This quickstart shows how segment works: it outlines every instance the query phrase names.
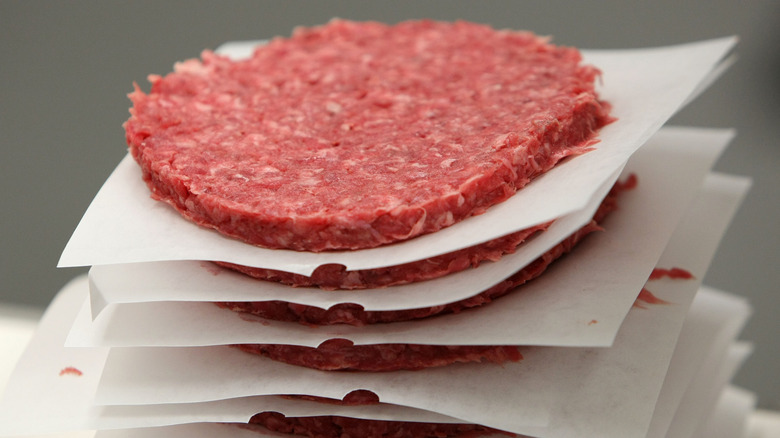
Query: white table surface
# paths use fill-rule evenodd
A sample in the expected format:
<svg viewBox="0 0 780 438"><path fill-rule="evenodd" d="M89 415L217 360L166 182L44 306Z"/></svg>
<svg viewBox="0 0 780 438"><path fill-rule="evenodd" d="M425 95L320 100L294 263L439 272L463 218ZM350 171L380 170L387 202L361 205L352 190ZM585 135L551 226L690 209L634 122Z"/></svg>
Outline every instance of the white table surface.
<svg viewBox="0 0 780 438"><path fill-rule="evenodd" d="M27 344L32 337L41 314L39 310L0 304L0 393L3 393L7 382L14 368L16 362L24 350ZM742 438L780 438L780 412L757 410L751 417L745 434ZM95 433L91 431L65 433L56 435L48 435L44 438L92 438Z"/></svg>

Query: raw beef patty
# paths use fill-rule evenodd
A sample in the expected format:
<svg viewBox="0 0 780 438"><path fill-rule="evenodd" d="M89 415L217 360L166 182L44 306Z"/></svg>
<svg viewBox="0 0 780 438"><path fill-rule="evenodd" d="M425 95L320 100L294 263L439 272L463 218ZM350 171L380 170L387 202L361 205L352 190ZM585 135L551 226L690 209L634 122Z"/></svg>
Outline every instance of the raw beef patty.
<svg viewBox="0 0 780 438"><path fill-rule="evenodd" d="M408 21L396 25L335 20L321 27L297 29L290 38L277 38L258 48L250 59L234 61L206 50L200 59L176 64L173 74L150 76L151 90L147 95L138 86L132 94L131 118L125 124L127 142L154 197L167 202L192 221L258 246L314 251L368 248L403 240L444 228L502 201L567 156L583 153L593 144L596 131L609 121L608 106L599 101L593 86L599 71L582 63L577 49L554 46L531 33L502 31L467 22Z"/></svg>

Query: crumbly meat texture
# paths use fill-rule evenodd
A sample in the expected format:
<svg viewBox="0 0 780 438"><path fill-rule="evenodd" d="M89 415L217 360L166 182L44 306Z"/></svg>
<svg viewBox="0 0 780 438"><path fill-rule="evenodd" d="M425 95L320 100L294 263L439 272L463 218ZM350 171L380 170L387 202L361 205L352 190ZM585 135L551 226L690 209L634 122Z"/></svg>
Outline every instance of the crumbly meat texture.
<svg viewBox="0 0 780 438"><path fill-rule="evenodd" d="M265 412L254 415L248 424L240 426L250 430L269 430L280 433L313 438L385 437L400 438L440 438L444 437L473 438L489 435L500 434L513 437L517 435L475 424L429 423L363 419L335 416L293 417L288 417L276 412Z"/></svg>
<svg viewBox="0 0 780 438"><path fill-rule="evenodd" d="M283 398L295 400L304 400L322 403L349 406L372 405L380 403L379 396L370 390L358 389L359 390L354 390L345 395L341 400L337 399L301 394L289 394L279 395Z"/></svg>
<svg viewBox="0 0 780 438"><path fill-rule="evenodd" d="M277 38L258 48L250 59L235 62L206 50L200 59L177 64L173 72L165 76L151 75L151 92L133 91L130 119L124 124L128 146L155 198L166 201L191 221L263 247L313 251L367 248L403 240L446 227L502 201L567 156L584 153L593 143L597 129L609 122L608 105L599 101L593 86L599 71L581 63L580 53L574 48L557 47L530 33L495 30L486 26L465 22L408 21L396 25L335 20L321 27L297 29L290 38Z"/></svg>
<svg viewBox="0 0 780 438"><path fill-rule="evenodd" d="M590 222L565 239L515 274L473 297L439 306L388 311L365 311L361 306L353 304L340 304L327 309L282 301L238 302L216 302L218 306L238 312L251 314L269 319L296 322L313 325L349 324L358 326L369 324L394 322L420 319L442 314L459 312L463 310L484 305L542 274L551 263L570 251L584 238L590 233L601 229L599 224L613 211L618 208L617 201L620 194L636 186L636 175L631 175L626 181L617 183L603 200Z"/></svg>
<svg viewBox="0 0 780 438"><path fill-rule="evenodd" d="M457 313L464 310L484 305L504 295L519 286L541 275L551 263L569 251L583 238L588 234L599 229L595 221L591 222L573 234L515 274L475 296L451 303L437 306L412 309L381 311L367 311L357 304L338 304L328 309L277 300L257 302L215 302L216 305L236 312L247 313L273 320L296 322L308 325L323 325L346 324L358 326L370 324L395 322L421 319L447 313Z"/></svg>
<svg viewBox="0 0 780 438"><path fill-rule="evenodd" d="M503 363L521 361L522 355L517 346L451 346L408 344L392 344L354 345L349 340L336 339L325 342L316 348L312 347L275 344L241 344L236 346L248 353L262 355L266 357L293 365L327 371L361 371L378 372L408 370L418 370L449 365L454 363L477 362Z"/></svg>
<svg viewBox="0 0 780 438"><path fill-rule="evenodd" d="M525 229L475 246L417 261L385 267L348 271L343 265L329 264L320 266L309 276L283 271L252 267L225 262L214 261L215 264L237 271L261 280L278 282L296 287L310 287L314 286L327 290L352 290L393 286L434 279L470 268L475 268L485 261L497 261L504 255L513 253L521 244L534 235L547 229L552 222L550 222Z"/></svg>

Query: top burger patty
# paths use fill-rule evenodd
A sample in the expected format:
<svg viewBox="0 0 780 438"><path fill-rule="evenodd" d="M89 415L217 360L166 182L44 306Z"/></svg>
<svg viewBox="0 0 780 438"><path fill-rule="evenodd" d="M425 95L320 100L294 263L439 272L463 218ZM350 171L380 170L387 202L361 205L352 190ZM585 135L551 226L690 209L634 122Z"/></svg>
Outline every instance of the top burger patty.
<svg viewBox="0 0 780 438"><path fill-rule="evenodd" d="M290 39L276 39L257 49L251 59L234 61L207 51L201 59L182 62L166 77L152 75L149 95L137 88L132 94L131 118L125 124L127 141L154 196L171 204L185 217L230 236L264 247L313 251L366 248L399 241L446 227L504 200L536 176L552 168L562 158L586 151L596 131L608 121L607 108L594 93L595 68L581 65L577 49L557 47L530 33L499 31L478 24L413 21L391 26L372 22L358 23L338 20L321 27L296 30Z"/></svg>

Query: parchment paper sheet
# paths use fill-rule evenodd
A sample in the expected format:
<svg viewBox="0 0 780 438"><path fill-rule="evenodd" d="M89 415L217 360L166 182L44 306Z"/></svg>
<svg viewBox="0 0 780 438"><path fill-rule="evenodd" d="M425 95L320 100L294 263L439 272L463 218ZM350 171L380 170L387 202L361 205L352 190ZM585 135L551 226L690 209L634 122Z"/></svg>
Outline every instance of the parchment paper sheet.
<svg viewBox="0 0 780 438"><path fill-rule="evenodd" d="M473 364L412 372L386 373L330 373L289 366L249 355L228 347L144 348L126 348L112 349L95 400L101 404L183 403L281 392L314 394L338 399L354 389L370 389L385 402L432 410L461 419L521 433L579 436L644 436L685 315L699 283L695 280L656 280L648 286L654 295L673 304L629 312L612 348L559 348L529 347L523 351L523 362L503 365ZM719 175L708 178L707 186L716 190L704 192L680 225L660 261L661 266L683 266L698 278L702 277L708 265L714 250L747 186L746 180ZM547 417L551 419L548 427L529 426L535 419ZM480 400L483 409L472 410L473 400ZM272 380L257 376L273 376ZM511 380L516 386L505 385Z"/></svg>
<svg viewBox="0 0 780 438"><path fill-rule="evenodd" d="M277 396L263 396L224 400L211 403L183 405L159 405L106 407L93 405L93 398L108 350L104 348L63 348L64 335L88 291L86 275L70 281L55 298L41 322L33 340L20 360L0 405L0 436L56 433L66 431L111 428L144 427L204 421L228 422L247 421L253 414L267 410L278 410L293 415L304 416L321 414L323 404L286 400ZM459 422L459 420L432 412L400 406L384 404L378 407L337 407L339 415L379 419L395 418L413 421ZM71 367L71 372L62 372Z"/></svg>
<svg viewBox="0 0 780 438"><path fill-rule="evenodd" d="M663 438L667 436L672 420L683 421L683 415L679 418L675 416L691 383L697 375L708 374L702 369L711 362L722 365L727 350L737 337L752 312L751 307L745 298L703 286L696 296L677 343L674 354L659 397L648 433L646 438ZM713 400L694 396L687 396L689 405L698 406L699 412L704 412ZM684 416L695 424L696 416L692 414ZM697 410L691 406L686 406L683 411ZM715 382L707 382L716 387ZM694 326L693 321L700 321Z"/></svg>
<svg viewBox="0 0 780 438"><path fill-rule="evenodd" d="M465 298L486 289L524 266L587 222L616 177L612 176L585 208L558 220L545 232L497 263L487 263L479 270L450 275L434 281L365 291L330 291L325 293L315 288L292 288L271 282L258 282L200 261L173 261L94 266L91 270L92 312L96 316L107 304L154 301L249 301L282 300L326 308L341 303L356 303L368 310L391 310L439 305ZM656 199L638 201L639 208L649 209L644 203L657 202L646 215L669 215L669 221L642 223L650 234L664 225L673 227L681 205L688 199L734 134L732 130L668 127L659 131L629 162L624 174L633 173L641 175L639 189L627 196L634 198L643 196L645 190L656 190L664 195ZM637 242L637 246L648 247L653 242ZM621 208L622 215L627 208Z"/></svg>
<svg viewBox="0 0 780 438"><path fill-rule="evenodd" d="M393 245L362 251L311 253L263 249L244 244L187 222L167 206L150 199L137 167L128 159L123 160L94 199L61 256L59 266L78 266L168 260L222 260L250 266L258 266L309 275L319 265L327 263L343 264L350 270L401 264L466 247L580 210L609 176L621 167L633 152L648 140L703 82L735 43L735 38L723 38L703 42L653 49L587 52L584 57L603 71L604 84L601 95L613 105L613 113L619 120L603 129L600 135L601 141L595 150L561 164L536 180L507 201L492 208L486 213L469 219L439 232L413 239L401 245Z"/></svg>
<svg viewBox="0 0 780 438"><path fill-rule="evenodd" d="M25 398L21 406L19 400L7 399L2 404L0 435L14 432L14 426L22 433L42 433L82 429L131 428L195 422L245 422L252 414L266 410L280 411L292 416L319 415L339 415L378 419L399 419L414 421L458 422L459 420L431 412L383 404L369 407L343 407L285 400L277 397L254 397L188 404L91 407L91 395L99 373L86 373L80 377L70 376L56 377L59 367L66 363L86 371L90 362L103 363L101 355L90 355L90 349L63 349L59 351L55 348L47 349L44 356L27 357L19 366L28 366L31 362L50 362L52 357L66 356L67 359L51 364L44 375L44 385L50 388L69 390L49 392L38 398ZM721 306L724 300L739 303L740 299L730 295L714 296L709 289L703 288L696 297L682 330L681 337L704 333L714 320L720 318L723 326L742 318L741 313L731 314ZM86 279L81 278L65 288L55 302L34 343L41 343L41 338L62 333L64 327L57 327L49 323L53 311L63 316L73 316L78 303L86 292ZM674 373L674 367L689 361L702 362L695 349L685 350L677 347L672 360L670 373ZM669 382L668 376L663 388L673 385L687 386L687 381ZM717 318L705 318L707 310L716 309ZM46 415L47 422L27 422ZM707 348L712 337L701 338ZM727 362L719 361L713 365L722 366ZM693 398L692 402L700 404L702 400ZM650 309L635 309L635 313ZM654 416L658 415L657 403ZM212 428L204 426L206 431Z"/></svg>
<svg viewBox="0 0 780 438"><path fill-rule="evenodd" d="M706 362L708 366L701 369L690 383L687 389L679 408L675 414L667 434L668 438L686 438L692 436L703 424L707 416L716 406L720 394L753 350L752 344L745 342L740 342L725 348L713 349L709 354Z"/></svg>
<svg viewBox="0 0 780 438"><path fill-rule="evenodd" d="M552 407L550 414L542 417L551 421L549 427L532 427L533 420L521 426L526 432L561 433L582 430L599 430L599 436L639 436L641 417L649 417L654 403L653 386L659 387L664 377L663 356L670 355L688 302L692 298L697 281L659 280L647 285L653 293L671 304L632 309L613 349L535 348L530 350L526 360L516 365L524 366L530 358L548 364L569 364L571 376L545 382L544 389L557 388L567 396ZM86 292L84 278L72 284L57 298L41 324L36 340L26 352L11 381L1 409L3 433L41 433L69 428L92 428L100 412L114 413L113 421L133 416L132 410L122 415L120 407L91 408L92 399L107 352L106 348L63 348L64 334ZM696 201L691 213L681 224L676 235L661 261L670 265L685 266L700 278L708 263L708 257L699 257L696 253L712 251L718 240L706 237L712 234L721 235L746 187L746 180L721 175L710 177L708 185L717 189ZM75 367L83 373L80 377L58 374L67 367ZM330 378L340 378L340 373L326 375L325 386L335 383ZM516 381L518 390L532 389L520 378ZM606 408L611 403L624 407L616 413ZM398 379L401 389L416 389ZM349 382L343 382L341 396L350 388ZM46 412L47 422L34 421ZM142 417L138 424L149 424L150 418ZM159 352L191 349L150 349ZM648 372L649 362L655 362L654 372ZM134 368L133 372L144 374L144 369ZM213 371L225 371L221 365ZM192 412L186 408L185 417ZM606 424L611 430L602 430ZM252 367L252 373L260 370Z"/></svg>
<svg viewBox="0 0 780 438"><path fill-rule="evenodd" d="M250 324L246 317L217 307L210 303L156 302L112 305L92 323L88 304L84 305L67 343L72 346L187 346L241 343L277 343L316 346L327 339L344 338L359 344L399 342L447 345L487 344L566 346L609 346L622 321L657 260L683 212L696 194L707 171L730 137L730 131L679 130L660 131L660 137L675 141L651 143L636 154L625 170L639 175L640 185L621 199L619 208L605 224L606 232L593 234L579 247L537 280L502 298L497 305L427 320L362 327L336 326L315 328L298 324L272 321ZM110 280L92 278L92 292L112 294L115 287L125 289L123 296L129 302L133 291L150 300L156 300L155 290L168 297L174 292L181 296L217 301L234 283L253 288L267 287L283 295L276 284L260 282L227 272L216 275L201 269L206 275L186 277L188 271L153 269L147 280L142 275L149 270L132 269L124 273L121 266L105 267L119 275ZM416 294L401 295L397 307L421 307L418 297L436 292L441 283L433 281L419 284ZM483 270L513 260L509 259L455 275L467 284L472 275L485 275ZM178 279L186 287L201 288L200 292L189 294L173 290ZM198 321L198 330L192 330L191 321ZM375 292L393 293L394 287ZM317 290L310 295L331 293ZM300 290L282 286L292 293ZM252 292L245 288L244 297Z"/></svg>
<svg viewBox="0 0 780 438"><path fill-rule="evenodd" d="M670 303L631 309L611 348L528 347L523 362L502 366L477 364L414 372L390 373L321 373L252 357L227 347L139 348L63 348L64 336L85 295L86 284L83 278L69 285L53 304L10 383L0 410L0 433L42 433L93 427L102 420L120 422L158 403L170 403L170 417L138 416L136 426L185 418L189 421L203 421L179 410L176 403L212 400L227 407L226 418L234 413L242 395L254 402L276 399L255 394L310 393L339 398L353 389L371 389L401 415L467 421L539 436L572 436L637 437L645 435L685 316L699 284L698 280L658 280L647 284L653 294ZM262 250L227 239L187 223L165 206L151 201L132 162L123 161L97 196L62 255L60 266L92 265L169 260L222 260L307 274L322 263L340 263L352 269L398 264L461 248L582 209L601 185L706 81L735 40L728 38L679 46L646 50L585 52L585 57L604 71L603 97L612 102L620 121L604 129L599 149L562 165L534 182L515 203L533 212L514 222L512 201L459 226L399 245L363 252L315 254ZM744 179L715 175L708 177L706 189L676 231L659 262L660 267L681 266L702 278L719 240L748 184ZM182 428L192 438L205 430L219 434L219 425L186 426ZM739 359L713 371L722 382L738 364ZM460 383L454 394L447 391L452 381ZM110 199L129 195L119 206ZM743 357L747 350L737 346L735 355ZM481 409L472 413L474 400L479 400ZM682 396L680 407L687 402L690 392ZM161 436L176 437L172 428ZM566 187L584 187L576 192ZM93 406L93 402L114 406Z"/></svg>
<svg viewBox="0 0 780 438"><path fill-rule="evenodd" d="M755 393L729 384L720 395L715 408L710 412L702 425L695 433L693 438L728 438L749 436L745 434L749 417L756 409L757 397Z"/></svg>

